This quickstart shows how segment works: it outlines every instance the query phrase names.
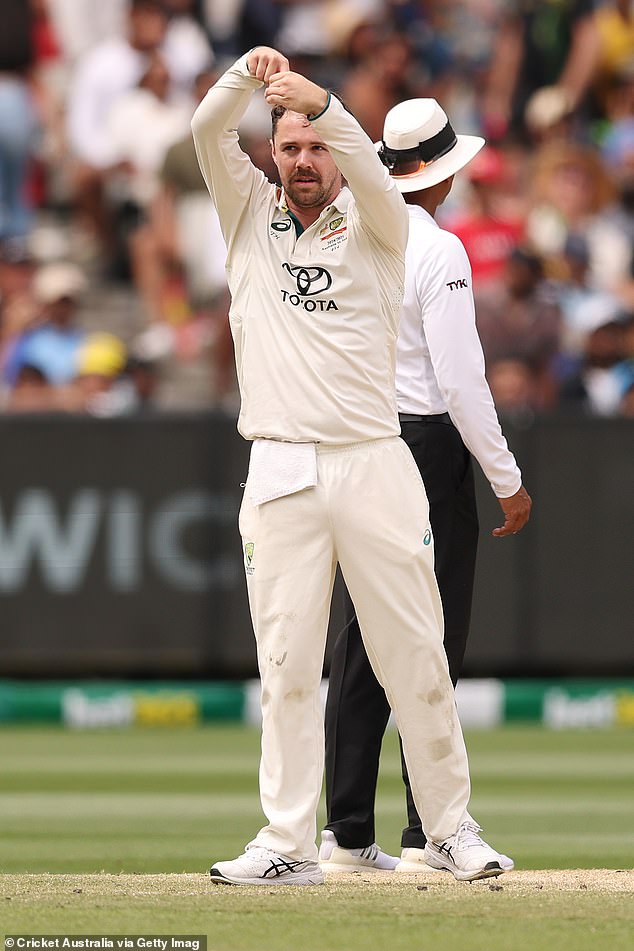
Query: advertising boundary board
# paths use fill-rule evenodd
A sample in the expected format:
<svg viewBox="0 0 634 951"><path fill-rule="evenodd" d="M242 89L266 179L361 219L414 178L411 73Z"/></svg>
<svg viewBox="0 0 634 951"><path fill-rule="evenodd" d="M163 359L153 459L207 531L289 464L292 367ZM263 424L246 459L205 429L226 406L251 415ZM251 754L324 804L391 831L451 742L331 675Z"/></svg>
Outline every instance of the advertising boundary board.
<svg viewBox="0 0 634 951"><path fill-rule="evenodd" d="M260 724L260 684L258 679L244 682L41 682L0 681L0 724L60 724L72 729L147 728L193 727L205 723L243 723L255 726ZM540 724L553 729L619 727L634 728L634 680L505 681L492 679L468 679L460 681L455 694L462 725L468 729L491 729L506 723ZM326 679L322 683L322 700L325 704L328 683Z"/></svg>
<svg viewBox="0 0 634 951"><path fill-rule="evenodd" d="M236 432L236 419L221 413L146 415L105 421L68 416L0 417L3 452L0 474L0 672L6 677L75 678L247 679L257 673L237 518L248 466L248 445ZM502 677L634 676L634 587L632 583L631 528L634 522L634 421L546 417L523 429L503 425L535 502L530 523L518 537L497 540L489 533L502 519L501 509L477 467L481 531L471 635L465 661L465 675ZM333 598L330 639L342 625L340 582Z"/></svg>

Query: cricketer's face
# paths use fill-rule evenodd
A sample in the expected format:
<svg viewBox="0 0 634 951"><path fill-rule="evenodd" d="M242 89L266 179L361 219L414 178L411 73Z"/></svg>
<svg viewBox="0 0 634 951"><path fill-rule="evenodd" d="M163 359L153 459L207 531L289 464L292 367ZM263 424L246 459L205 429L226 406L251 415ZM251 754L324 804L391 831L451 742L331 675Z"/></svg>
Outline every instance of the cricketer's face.
<svg viewBox="0 0 634 951"><path fill-rule="evenodd" d="M331 202L341 190L343 182L342 177L326 145L305 116L288 111L278 121L275 136L271 143L273 159L277 167L286 196L300 209L322 208Z"/></svg>

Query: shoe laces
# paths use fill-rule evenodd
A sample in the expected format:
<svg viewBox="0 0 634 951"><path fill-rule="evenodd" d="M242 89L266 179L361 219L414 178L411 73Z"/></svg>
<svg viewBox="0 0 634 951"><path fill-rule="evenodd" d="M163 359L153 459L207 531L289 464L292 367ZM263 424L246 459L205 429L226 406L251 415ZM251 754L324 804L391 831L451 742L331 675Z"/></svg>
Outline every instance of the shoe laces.
<svg viewBox="0 0 634 951"><path fill-rule="evenodd" d="M479 833L483 831L481 826L474 822L466 822L461 825L456 834L456 844L458 848L467 848L475 846L481 846L485 844Z"/></svg>

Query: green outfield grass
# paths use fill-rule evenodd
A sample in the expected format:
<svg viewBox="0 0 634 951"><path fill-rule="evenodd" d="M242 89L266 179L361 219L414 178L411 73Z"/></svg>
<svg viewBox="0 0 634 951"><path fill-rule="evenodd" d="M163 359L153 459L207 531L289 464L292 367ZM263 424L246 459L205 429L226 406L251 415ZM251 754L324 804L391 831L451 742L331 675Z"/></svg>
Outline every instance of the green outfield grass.
<svg viewBox="0 0 634 951"><path fill-rule="evenodd" d="M491 890L489 883L461 884L440 872L400 883L364 877L316 888L287 890L213 887L204 873L212 859L233 858L262 823L257 796L258 734L242 727L76 733L55 729L0 729L0 933L207 933L210 951L361 951L384 947L392 951L477 951L487 949L522 951L630 951L634 946L634 876L631 871L602 875L520 871L501 878L502 889ZM634 733L623 729L556 733L534 728L508 728L468 735L474 791L472 809L493 845L514 856L518 869L632 869L634 853ZM404 808L396 736L387 737L378 800L378 839L387 850L398 851Z"/></svg>
<svg viewBox="0 0 634 951"><path fill-rule="evenodd" d="M7 872L194 872L206 869L211 860L235 856L263 822L257 794L258 733L254 730L236 726L193 729L71 732L57 729L0 729L0 870ZM634 731L612 730L550 732L539 728L509 728L468 735L473 784L472 810L492 843L515 858L518 868L629 868L634 860ZM404 801L395 733L386 737L377 807L377 838L386 850L398 850L404 815Z"/></svg>

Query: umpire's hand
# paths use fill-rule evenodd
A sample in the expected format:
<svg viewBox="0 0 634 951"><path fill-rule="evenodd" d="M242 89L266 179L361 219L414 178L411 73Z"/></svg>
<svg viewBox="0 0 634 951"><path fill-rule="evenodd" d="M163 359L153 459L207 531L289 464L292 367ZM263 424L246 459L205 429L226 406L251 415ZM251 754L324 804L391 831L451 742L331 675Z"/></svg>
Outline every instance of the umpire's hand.
<svg viewBox="0 0 634 951"><path fill-rule="evenodd" d="M505 520L504 525L493 530L492 534L497 537L501 537L513 534L517 534L524 526L527 522L529 518L532 505L532 501L530 497L522 485L517 493L507 498L497 498L504 513Z"/></svg>

